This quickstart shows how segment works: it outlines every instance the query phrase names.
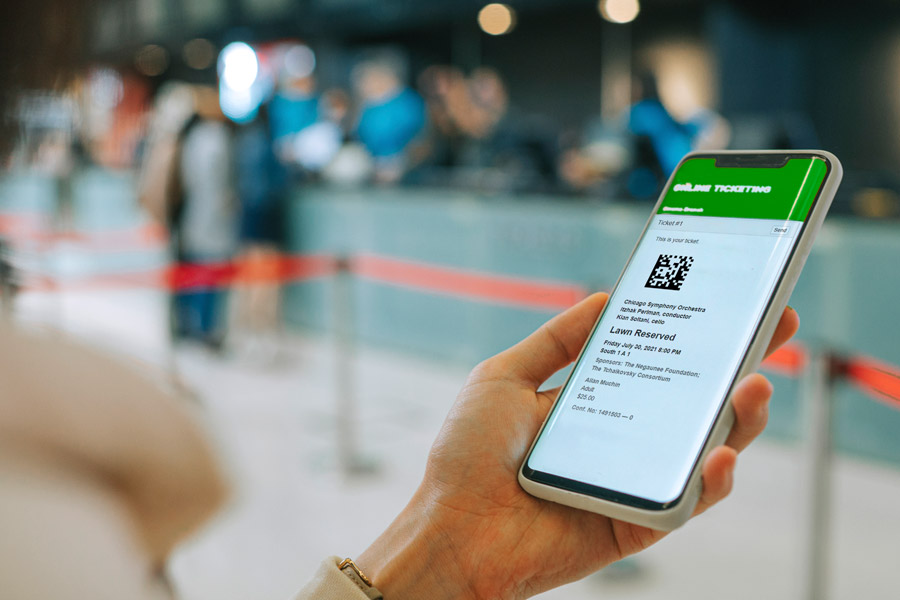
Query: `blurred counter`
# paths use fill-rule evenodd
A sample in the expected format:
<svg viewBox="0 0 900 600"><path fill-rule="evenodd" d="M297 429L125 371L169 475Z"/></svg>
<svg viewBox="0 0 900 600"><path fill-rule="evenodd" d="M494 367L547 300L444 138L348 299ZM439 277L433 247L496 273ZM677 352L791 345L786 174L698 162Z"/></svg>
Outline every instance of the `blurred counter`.
<svg viewBox="0 0 900 600"><path fill-rule="evenodd" d="M502 276L579 284L588 290L608 290L615 282L647 218L650 205L538 197L486 196L459 191L393 188L357 190L308 188L296 191L289 204L289 252L344 255L372 254ZM798 339L810 348L832 348L852 354L862 353L900 366L896 307L900 306L900 237L897 225L836 217L827 220L790 302L800 312L802 324ZM352 288L352 328L360 342L472 365L522 338L553 314L553 310L536 310L450 296L355 278L349 284ZM900 464L900 410L864 395L845 385L839 385L835 412L837 446L854 453ZM285 315L290 324L311 329L329 329L334 325L335 287L330 280L288 286ZM798 381L773 374L777 394L771 408L770 434L794 438L802 431Z"/></svg>

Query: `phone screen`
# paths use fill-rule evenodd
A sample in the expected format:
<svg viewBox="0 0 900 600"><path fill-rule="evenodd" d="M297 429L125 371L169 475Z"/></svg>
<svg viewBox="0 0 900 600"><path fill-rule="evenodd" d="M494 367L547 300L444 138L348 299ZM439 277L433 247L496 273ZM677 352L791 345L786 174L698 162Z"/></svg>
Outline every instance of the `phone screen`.
<svg viewBox="0 0 900 600"><path fill-rule="evenodd" d="M645 508L662 508L679 499L786 266L830 167L824 158L773 154L778 167L743 166L724 156L687 158L676 172L657 211L643 235L525 465L525 477L552 485Z"/></svg>

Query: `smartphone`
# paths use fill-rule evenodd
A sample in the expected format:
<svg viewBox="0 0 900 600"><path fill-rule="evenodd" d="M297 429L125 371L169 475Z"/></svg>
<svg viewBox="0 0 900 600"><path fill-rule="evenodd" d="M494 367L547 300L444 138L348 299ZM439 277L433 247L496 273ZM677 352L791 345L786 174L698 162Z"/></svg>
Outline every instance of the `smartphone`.
<svg viewBox="0 0 900 600"><path fill-rule="evenodd" d="M688 154L671 175L607 303L519 470L520 486L534 496L660 530L673 530L689 519L701 494L701 465L708 451L724 442L735 418L729 397L739 380L758 368L841 180L842 168L836 156L824 151L744 151Z"/></svg>

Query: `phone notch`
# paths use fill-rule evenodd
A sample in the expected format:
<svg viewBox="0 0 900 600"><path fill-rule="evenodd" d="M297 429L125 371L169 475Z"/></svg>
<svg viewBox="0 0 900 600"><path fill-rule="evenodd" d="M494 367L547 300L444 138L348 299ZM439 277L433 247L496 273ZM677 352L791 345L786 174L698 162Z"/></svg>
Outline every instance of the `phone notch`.
<svg viewBox="0 0 900 600"><path fill-rule="evenodd" d="M715 166L719 168L780 168L785 166L791 157L789 154L772 153L774 154L736 154L720 155L716 157Z"/></svg>

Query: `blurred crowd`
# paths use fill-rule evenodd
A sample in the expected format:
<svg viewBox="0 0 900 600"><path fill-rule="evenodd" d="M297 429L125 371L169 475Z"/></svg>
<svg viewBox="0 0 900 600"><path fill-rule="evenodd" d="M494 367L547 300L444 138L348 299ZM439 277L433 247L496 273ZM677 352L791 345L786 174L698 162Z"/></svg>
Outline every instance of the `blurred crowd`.
<svg viewBox="0 0 900 600"><path fill-rule="evenodd" d="M135 167L146 173L160 142L173 135L180 145L199 121L220 120L222 137L228 139L232 186L243 194L262 194L259 183L253 191L241 182L242 171L266 169L272 189L299 181L353 186L366 183L467 187L489 191L546 191L625 198L652 198L681 155L692 149L726 147L729 140L727 123L707 109L685 123L675 119L660 98L653 75L646 71L635 78L631 106L614 117L588 119L579 132L565 131L547 115L531 114L517 106L502 73L487 66L467 72L449 65L432 65L414 74L405 53L393 48L369 50L338 76L330 72L325 80L347 82L342 85L321 86L314 52L300 42L226 48L218 58L218 86L149 79L131 70L95 68L74 83L67 94L22 96L17 112L23 135L7 166L15 168L38 168L52 174L64 173L83 161L114 168ZM267 157L261 154L264 145L271 149Z"/></svg>
<svg viewBox="0 0 900 600"><path fill-rule="evenodd" d="M153 90L141 76L100 67L77 79L66 94L22 95L17 111L22 133L7 167L40 171L58 181L60 204L65 204L65 184L78 169L91 165L137 171L137 195L144 210L169 229L173 256L179 264L205 266L207 278L219 266L239 264L250 271L241 278L259 283L239 288L238 317L250 331L276 332L280 297L270 272L286 237L284 211L289 194L306 186L418 185L463 188L486 192L552 192L603 198L651 199L682 156L692 149L727 145L728 125L710 110L685 123L674 118L662 102L651 72L634 79L633 105L612 118L592 118L579 134L564 133L546 116L530 114L517 107L501 72L484 66L467 73L453 66L433 65L413 74L406 54L394 48L376 48L361 55L339 79L345 86L321 86L314 52L302 43L279 43L255 46L234 42L219 53L216 83L197 84L168 79ZM174 296L172 309L174 334L219 348L224 340L223 295L212 285Z"/></svg>
<svg viewBox="0 0 900 600"><path fill-rule="evenodd" d="M144 209L169 230L173 256L179 264L204 266L208 278L218 267L237 264L247 271L238 278L257 283L237 288L238 323L270 338L278 328L280 295L270 271L284 247L287 197L308 186L398 185L460 188L491 193L540 192L598 199L652 200L683 155L692 150L728 147L731 129L725 119L708 108L699 108L687 118L676 118L661 97L654 74L648 70L633 76L629 104L588 119L578 131L565 130L548 115L532 114L518 106L501 71L484 66L468 71L438 63L414 72L407 53L393 46L369 49L344 64L342 72L332 63L323 71L312 48L296 41L262 44L230 43L217 53L212 43L196 40L187 46L216 73L205 83L142 76L140 71L154 71L154 49L139 52L136 69L94 68L75 80L66 93L23 94L16 110L22 134L8 161L9 169L38 170L57 179L61 205L71 173L89 164L137 172L137 195ZM220 348L224 338L223 294L212 285L174 296L172 308L174 334Z"/></svg>

